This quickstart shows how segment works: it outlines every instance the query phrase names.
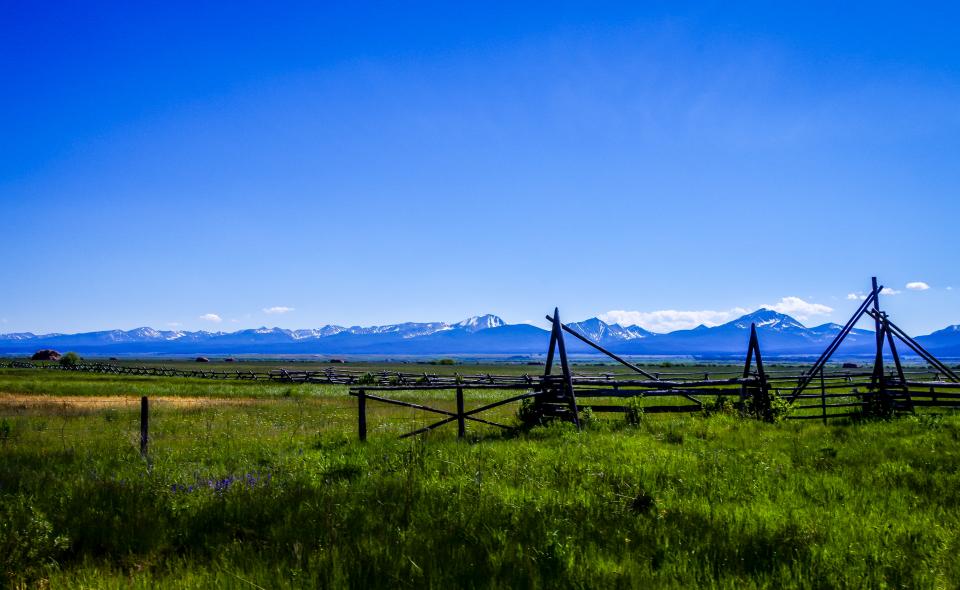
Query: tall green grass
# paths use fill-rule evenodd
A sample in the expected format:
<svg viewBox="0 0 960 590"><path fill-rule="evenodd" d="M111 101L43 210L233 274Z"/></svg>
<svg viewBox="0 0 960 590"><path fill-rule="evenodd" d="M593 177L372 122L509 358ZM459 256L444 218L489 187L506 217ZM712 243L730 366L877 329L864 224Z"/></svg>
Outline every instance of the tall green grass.
<svg viewBox="0 0 960 590"><path fill-rule="evenodd" d="M470 441L457 441L449 426L424 439L397 441L394 430L373 431L369 443L356 443L351 400L340 395L282 396L271 402L156 408L156 437L148 461L137 454L135 407L96 407L64 417L56 406L27 407L5 418L10 432L0 443L0 563L3 585L47 583L56 588L123 587L523 587L959 587L960 416L926 417L854 424L767 424L728 416L643 416L635 428L620 421L599 421L582 434L563 424L513 436L478 430Z"/></svg>

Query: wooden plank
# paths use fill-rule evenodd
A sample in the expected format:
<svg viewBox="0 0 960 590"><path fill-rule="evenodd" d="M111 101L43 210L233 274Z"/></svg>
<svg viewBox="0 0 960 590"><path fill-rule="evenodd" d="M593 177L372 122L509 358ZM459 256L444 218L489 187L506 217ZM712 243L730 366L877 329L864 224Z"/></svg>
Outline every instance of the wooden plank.
<svg viewBox="0 0 960 590"><path fill-rule="evenodd" d="M465 414L464 419L469 420L476 422L509 430L513 430L516 428L501 424L473 416L466 416Z"/></svg>
<svg viewBox="0 0 960 590"><path fill-rule="evenodd" d="M798 410L809 409L819 409L823 407L828 408L858 407L867 406L866 402L852 402L846 403L828 404L796 405L792 408Z"/></svg>
<svg viewBox="0 0 960 590"><path fill-rule="evenodd" d="M424 411L436 413L456 418L456 414L448 411L419 404L386 398L373 395L365 394L363 397L367 399L378 401L384 403L405 407L408 407Z"/></svg>
<svg viewBox="0 0 960 590"><path fill-rule="evenodd" d="M644 413L659 413L682 412L699 412L703 410L697 405L673 405L671 406L649 406L643 407ZM612 405L592 404L590 405L582 405L583 408L589 408L595 412L625 412L627 408L624 406Z"/></svg>
<svg viewBox="0 0 960 590"><path fill-rule="evenodd" d="M581 389L577 392L578 398L630 398L641 396L650 398L661 397L685 397L694 395L719 397L726 396L735 396L739 395L739 390L734 388L726 389L671 389L653 390L631 389ZM700 400L691 400L700 404Z"/></svg>
<svg viewBox="0 0 960 590"><path fill-rule="evenodd" d="M401 439L410 437L430 431L458 419L456 415L441 420L416 430L404 434L399 437ZM502 429L513 430L513 427L474 417L464 415L463 418L485 424L502 428Z"/></svg>
<svg viewBox="0 0 960 590"><path fill-rule="evenodd" d="M368 391L431 391L448 390L452 391L456 389L456 384L448 385L407 385L385 386L367 386L363 388ZM465 383L460 385L466 390L476 389L477 390L494 390L498 389L509 390L516 390L529 389L530 387L524 384L506 384L500 385L478 384L471 384ZM358 388L353 388L350 393L352 394Z"/></svg>
<svg viewBox="0 0 960 590"><path fill-rule="evenodd" d="M542 394L532 392L510 397L505 399L490 403L468 411L464 415L466 417L489 410L490 409L509 403L522 400L527 398L536 397Z"/></svg>
<svg viewBox="0 0 960 590"><path fill-rule="evenodd" d="M956 399L960 398L960 393L952 393L933 391L934 392L926 391L917 392L912 390L911 395L914 399L918 398L949 399Z"/></svg>
<svg viewBox="0 0 960 590"><path fill-rule="evenodd" d="M821 366L820 372L821 394L822 415L823 423L826 424L827 418L827 405L826 400L827 398L823 367Z"/></svg>
<svg viewBox="0 0 960 590"><path fill-rule="evenodd" d="M445 424L451 422L456 419L456 415L444 419L432 424L422 428L404 434L398 437L402 439L418 435L427 432Z"/></svg>
<svg viewBox="0 0 960 590"><path fill-rule="evenodd" d="M931 400L920 400L914 399L912 403L914 406L929 407L960 407L960 401Z"/></svg>
<svg viewBox="0 0 960 590"><path fill-rule="evenodd" d="M821 415L817 414L811 415L790 415L786 416L786 419L790 420L821 419ZM856 412L846 412L848 413L832 414L828 414L828 419L833 418L837 418L854 417L861 416L861 414Z"/></svg>

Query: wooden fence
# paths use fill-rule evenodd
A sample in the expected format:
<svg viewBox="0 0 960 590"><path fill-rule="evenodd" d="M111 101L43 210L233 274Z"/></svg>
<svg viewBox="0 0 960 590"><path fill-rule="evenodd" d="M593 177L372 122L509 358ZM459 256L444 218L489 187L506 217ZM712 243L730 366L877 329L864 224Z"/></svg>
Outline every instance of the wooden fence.
<svg viewBox="0 0 960 590"><path fill-rule="evenodd" d="M916 412L918 408L941 408L952 410L960 406L960 377L897 326L879 309L879 296L883 288L873 279L871 293L809 369L801 372L767 372L764 367L756 325L751 325L743 372L730 378L691 377L665 379L627 361L560 322L558 309L546 319L552 323L544 373L523 386L503 382L499 389L510 390L510 396L466 411L463 385L456 388L456 412L385 396L389 392L427 389L413 386L374 387L353 387L350 393L358 398L358 418L360 439L367 438L367 400L445 415L444 419L401 436L411 436L424 433L456 420L460 437L464 436L466 420L482 422L476 415L512 402L533 402L525 412L517 412L522 424L512 425L494 424L503 428L520 428L552 419L568 420L581 428L581 411L627 413L702 412L728 408L762 420L799 419L874 418L886 418ZM863 316L874 319L876 327L876 353L872 371L827 372L827 362ZM634 372L634 377L576 375L571 371L563 336L567 333ZM929 369L913 370L903 367L895 341L899 341L927 362ZM885 367L885 347L893 358L894 368ZM552 375L554 357L559 357L561 373ZM451 389L447 386L437 385L429 389ZM492 382L485 387L499 387Z"/></svg>

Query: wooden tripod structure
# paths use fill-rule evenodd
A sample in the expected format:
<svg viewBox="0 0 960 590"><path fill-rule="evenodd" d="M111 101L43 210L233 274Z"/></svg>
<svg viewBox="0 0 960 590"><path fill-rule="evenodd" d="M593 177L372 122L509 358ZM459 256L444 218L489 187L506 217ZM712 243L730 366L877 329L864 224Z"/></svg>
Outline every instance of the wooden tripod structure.
<svg viewBox="0 0 960 590"><path fill-rule="evenodd" d="M567 326L560 321L559 310L555 308L553 316L547 315L546 318L552 325L550 340L542 382L541 395L536 399L535 408L541 418L560 418L571 420L577 427L581 428L579 409L573 384L573 378L566 352L564 333L569 334L590 347L607 356L633 371L653 381L659 381L658 377L646 371L596 343ZM551 375L555 352L559 354L562 373L559 377Z"/></svg>
<svg viewBox="0 0 960 590"><path fill-rule="evenodd" d="M758 417L768 420L772 418L769 391L770 387L767 380L763 365L762 357L755 323L751 323L751 330L743 373L743 378L745 382L741 387L741 407L746 407L748 401L753 413ZM755 385L747 385L747 380L753 375L751 370L754 360L756 364L756 375L757 381Z"/></svg>
<svg viewBox="0 0 960 590"><path fill-rule="evenodd" d="M560 321L559 310L555 307L553 318L548 317L552 323L552 328L543 377L541 395L536 398L535 406L538 416L571 420L577 428L581 430L580 416L573 384L573 379L566 351L563 326ZM559 356L561 367L561 374L558 380L551 375L555 356L555 351Z"/></svg>
<svg viewBox="0 0 960 590"><path fill-rule="evenodd" d="M823 368L861 318L868 316L874 320L875 327L876 351L871 379L870 394L864 396L868 413L887 414L900 410L913 411L913 405L907 380L896 344L897 339L953 382L960 382L960 377L889 320L888 314L880 309L879 300L883 288L873 276L871 292L864 299L859 307L810 369L801 376L788 401L792 404L811 383L818 373L822 376ZM883 350L887 347L895 365L895 375L886 375Z"/></svg>

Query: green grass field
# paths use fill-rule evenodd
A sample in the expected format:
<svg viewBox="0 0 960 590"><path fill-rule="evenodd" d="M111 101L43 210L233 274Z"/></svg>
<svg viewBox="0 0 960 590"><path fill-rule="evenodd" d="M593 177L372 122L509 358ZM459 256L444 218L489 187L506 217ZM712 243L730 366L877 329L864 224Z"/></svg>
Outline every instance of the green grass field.
<svg viewBox="0 0 960 590"><path fill-rule="evenodd" d="M144 587L498 587L521 588L584 587L833 587L952 588L960 586L960 513L956 491L960 486L960 415L926 415L874 422L786 422L772 425L730 415L646 415L638 427L606 415L579 434L563 424L512 436L470 424L468 440L457 441L455 425L444 427L424 438L397 440L395 435L433 420L406 407L370 406L370 441L357 443L355 402L344 386L212 381L178 378L120 377L51 371L1 370L0 379L0 585L63 588ZM151 446L148 460L139 455L138 399L151 396ZM475 372L538 372L538 367L487 366ZM436 405L453 404L447 393L416 394ZM467 406L498 396L497 392L471 392ZM514 405L492 416L502 421L513 421ZM467 367L428 366L423 371L468 371Z"/></svg>

